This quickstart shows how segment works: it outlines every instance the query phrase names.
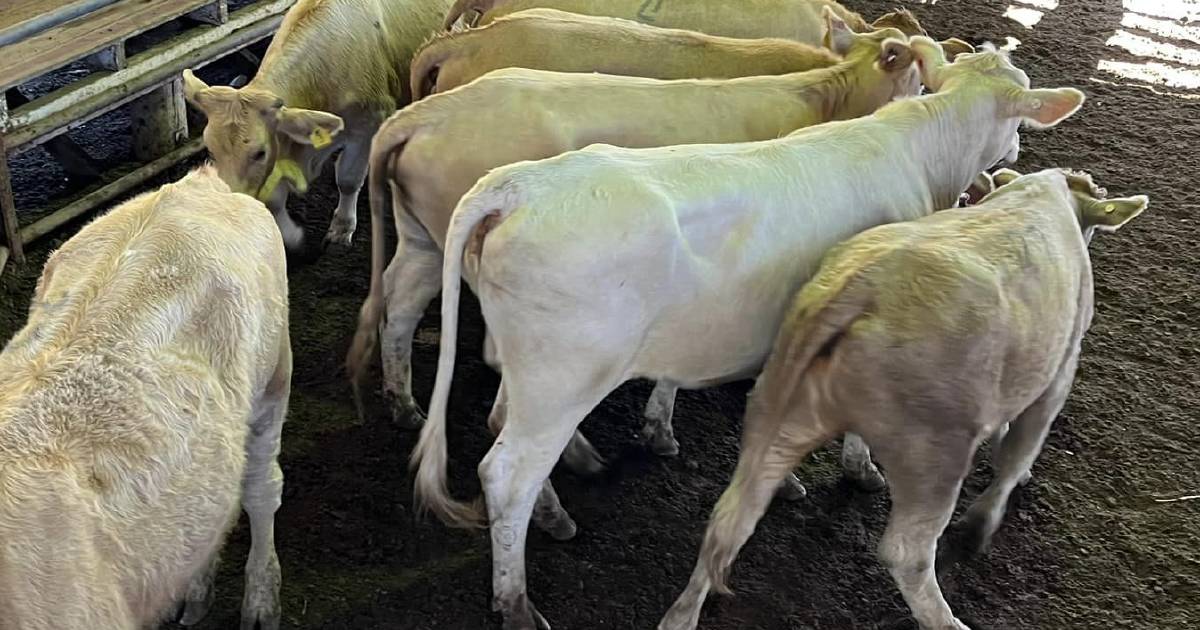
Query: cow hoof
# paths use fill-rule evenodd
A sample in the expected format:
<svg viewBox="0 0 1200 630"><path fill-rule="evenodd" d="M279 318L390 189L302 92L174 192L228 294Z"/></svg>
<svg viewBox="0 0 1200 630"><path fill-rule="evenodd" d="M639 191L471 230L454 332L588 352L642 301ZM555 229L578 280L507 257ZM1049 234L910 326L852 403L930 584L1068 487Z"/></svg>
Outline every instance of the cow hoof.
<svg viewBox="0 0 1200 630"><path fill-rule="evenodd" d="M331 245L338 245L348 247L352 244L353 235L355 230L355 226L349 225L340 225L335 221L331 225L324 238L323 245L326 249Z"/></svg>
<svg viewBox="0 0 1200 630"><path fill-rule="evenodd" d="M797 501L806 497L807 492L805 487L793 473L789 473L788 475L780 485L776 496L786 501Z"/></svg>
<svg viewBox="0 0 1200 630"><path fill-rule="evenodd" d="M887 487L886 480L874 464L869 464L864 470L849 471L845 471L845 476L856 486L861 490L872 493L881 491Z"/></svg>
<svg viewBox="0 0 1200 630"><path fill-rule="evenodd" d="M266 565L260 568L247 567L246 578L246 586L243 599L240 630L278 630L281 621L280 590L280 569L277 556L272 551Z"/></svg>
<svg viewBox="0 0 1200 630"><path fill-rule="evenodd" d="M651 452L660 457L674 457L678 455L679 451L679 445L671 430L662 430L661 425L656 422L648 420L642 430L642 439L648 445Z"/></svg>
<svg viewBox="0 0 1200 630"><path fill-rule="evenodd" d="M575 537L577 533L577 525L570 517L564 514L562 517L553 522L539 525L543 530L555 540L561 542L569 541Z"/></svg>
<svg viewBox="0 0 1200 630"><path fill-rule="evenodd" d="M397 426L404 429L418 429L423 426L426 418L419 406L412 399L405 400L393 395L387 395L390 405L392 415L393 423Z"/></svg>
<svg viewBox="0 0 1200 630"><path fill-rule="evenodd" d="M189 599L184 603L182 615L179 618L179 624L183 626L193 626L203 620L207 615L214 601L214 589L210 588L206 591L200 599Z"/></svg>
<svg viewBox="0 0 1200 630"><path fill-rule="evenodd" d="M551 630L549 623L544 618L536 609L532 603L525 597L524 605L513 611L504 615L503 630Z"/></svg>
<svg viewBox="0 0 1200 630"><path fill-rule="evenodd" d="M651 442L651 451L656 455L662 457L674 457L678 455L680 450L678 442L671 436L666 436L658 435L653 438Z"/></svg>

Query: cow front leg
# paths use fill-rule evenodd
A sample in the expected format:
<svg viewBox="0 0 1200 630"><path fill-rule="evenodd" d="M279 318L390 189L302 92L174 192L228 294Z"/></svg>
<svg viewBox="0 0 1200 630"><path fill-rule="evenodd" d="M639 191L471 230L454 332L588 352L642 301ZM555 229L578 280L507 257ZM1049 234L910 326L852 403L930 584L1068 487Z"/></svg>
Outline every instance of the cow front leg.
<svg viewBox="0 0 1200 630"><path fill-rule="evenodd" d="M275 374L255 410L246 445L247 458L243 487L242 505L249 518L251 534L251 545L245 569L246 582L241 614L241 630L278 630L281 619L280 594L281 574L274 543L274 515L281 504L283 476L277 460L280 449L280 437L290 395L291 354L286 334L283 341L284 348Z"/></svg>
<svg viewBox="0 0 1200 630"><path fill-rule="evenodd" d="M383 275L385 306L385 315L381 333L381 356L383 376L383 394L390 407L393 420L397 425L407 428L416 428L424 423L424 415L411 392L411 360L413 339L417 326L429 303L440 289L442 262L442 255L435 243L422 235L410 235L401 227L396 253Z"/></svg>
<svg viewBox="0 0 1200 630"><path fill-rule="evenodd" d="M301 251L304 241L304 231L291 216L287 209L287 203L289 192L286 186L280 184L275 189L265 204L271 212L281 233L281 237L288 252L294 254Z"/></svg>
<svg viewBox="0 0 1200 630"><path fill-rule="evenodd" d="M356 228L357 220L357 204L359 193L366 178L369 161L370 138L356 135L347 140L341 153L337 158L335 171L337 188L339 192L339 201L324 240L324 246L335 245L350 246Z"/></svg>
<svg viewBox="0 0 1200 630"><path fill-rule="evenodd" d="M203 569L190 581L184 598L182 613L179 618L179 625L190 626L197 624L205 618L210 610L215 598L214 581L221 551L217 550Z"/></svg>
<svg viewBox="0 0 1200 630"><path fill-rule="evenodd" d="M657 381L644 410L645 422L642 433L644 439L655 454L665 457L672 457L677 455L679 451L679 446L673 432L672 419L675 399L678 389L678 385L668 380Z"/></svg>

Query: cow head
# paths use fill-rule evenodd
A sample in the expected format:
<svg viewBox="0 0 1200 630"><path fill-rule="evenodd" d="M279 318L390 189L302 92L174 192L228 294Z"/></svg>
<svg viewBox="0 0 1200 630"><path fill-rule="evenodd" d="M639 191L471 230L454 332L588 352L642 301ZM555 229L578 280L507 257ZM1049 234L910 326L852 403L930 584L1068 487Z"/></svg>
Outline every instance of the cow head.
<svg viewBox="0 0 1200 630"><path fill-rule="evenodd" d="M278 186L287 185L292 192L304 193L308 185L302 163L298 163L293 155L307 149L320 149L331 145L333 137L343 129L343 120L335 115L318 111L287 107L279 97L266 90L250 86L238 88L207 85L189 70L183 70L184 95L187 101L205 114L208 120L203 134L205 143L221 177L235 191L251 195L265 202L270 200Z"/></svg>
<svg viewBox="0 0 1200 630"><path fill-rule="evenodd" d="M1140 214L1148 207L1149 201L1148 196L1142 195L1120 198L1108 198L1106 189L1095 184L1091 175L1085 172L1066 169L1057 169L1064 177L1071 196L1075 214L1086 241L1090 242L1091 238L1095 231L1110 232L1115 231ZM1024 177L1031 177L1036 174L1025 176L1011 169L999 169L991 176L996 186L1002 188L1016 182Z"/></svg>
<svg viewBox="0 0 1200 630"><path fill-rule="evenodd" d="M952 63L948 61L943 46L923 37L914 37L910 42L925 86L935 92L961 91L982 96L972 100L973 106L988 108L998 124L986 132L996 136L988 139L988 149L1001 160L1014 162L1020 154L1018 128L1022 122L1036 128L1046 128L1054 126L1078 110L1085 98L1082 92L1073 88L1031 89L1028 75L1010 62L1007 51L998 50L990 44L984 44L978 52L963 52L955 56Z"/></svg>
<svg viewBox="0 0 1200 630"><path fill-rule="evenodd" d="M896 28L883 28L867 33L855 33L829 7L825 7L826 32L824 38L825 46L844 58L845 62L855 65L855 80L847 85L857 87L836 114L836 118L853 118L871 113L891 100L916 95L920 89L920 76L914 65L914 56L908 44L908 37Z"/></svg>

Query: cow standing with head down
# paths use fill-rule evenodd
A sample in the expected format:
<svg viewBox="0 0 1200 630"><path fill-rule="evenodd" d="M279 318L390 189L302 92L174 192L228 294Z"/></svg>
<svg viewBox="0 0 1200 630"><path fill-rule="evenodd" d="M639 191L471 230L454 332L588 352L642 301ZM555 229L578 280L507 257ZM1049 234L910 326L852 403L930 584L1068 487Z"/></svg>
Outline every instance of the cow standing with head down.
<svg viewBox="0 0 1200 630"><path fill-rule="evenodd" d="M28 322L0 352L0 627L21 630L139 630L160 622L181 599L184 624L198 623L212 603L214 570L224 537L236 521L239 502L249 517L251 544L246 564L241 628L271 630L280 626L280 569L274 546L274 515L281 502L283 478L277 461L292 372L285 255L279 232L264 204L235 192L207 165L172 184L124 203L81 230L49 258L33 298Z"/></svg>
<svg viewBox="0 0 1200 630"><path fill-rule="evenodd" d="M288 214L286 204L289 194L304 194L328 158L340 149L335 172L340 199L324 243L349 244L356 227L357 198L366 176L370 141L380 123L410 100L408 70L413 53L435 30L451 0L300 0L286 15L254 78L243 87L208 86L190 71L183 73L186 100L206 114L205 143L222 178L236 191L249 194L265 202L275 215L288 248L294 251L302 245L303 231Z"/></svg>
<svg viewBox="0 0 1200 630"><path fill-rule="evenodd" d="M727 593L724 581L733 559L755 529L776 484L807 454L843 430L861 434L888 471L893 510L878 550L922 630L966 630L944 600L934 572L938 539L948 522L979 442L993 434L995 479L963 515L967 554L985 550L1000 524L1010 493L1025 479L1072 385L1082 338L1092 319L1093 289L1087 246L1095 230L1114 231L1145 209L1146 197L1110 198L1087 175L1053 169L1025 176L1003 169L995 177L1002 186L976 207L944 211L915 221L881 226L858 235L832 250L814 279L798 294L781 329L770 358L748 402L740 458L730 485L716 505L689 585L659 625L660 630L693 630L709 588Z"/></svg>

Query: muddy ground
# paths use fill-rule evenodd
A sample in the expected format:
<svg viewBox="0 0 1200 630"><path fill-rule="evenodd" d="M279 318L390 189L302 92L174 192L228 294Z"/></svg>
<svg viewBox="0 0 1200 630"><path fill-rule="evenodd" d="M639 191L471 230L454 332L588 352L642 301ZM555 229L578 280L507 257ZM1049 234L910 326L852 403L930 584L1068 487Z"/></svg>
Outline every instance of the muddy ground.
<svg viewBox="0 0 1200 630"><path fill-rule="evenodd" d="M1090 95L1081 112L1054 130L1024 133L1020 170L1057 166L1085 167L1115 194L1146 193L1152 208L1120 233L1093 242L1098 307L1074 390L1035 469L1036 481L1016 500L990 554L956 569L943 584L948 599L959 614L991 629L1128 628L1162 630L1200 627L1200 501L1155 502L1200 492L1200 417L1200 257L1195 243L1200 204L1194 178L1200 129L1200 100L1094 81L1098 59L1144 62L1104 43L1122 20L1122 0L1064 0L1031 30L1003 17L1006 1L934 0L932 4L906 3L935 37L1023 41L1013 56L1037 86L1076 86ZM281 459L287 482L276 528L283 573L284 627L476 630L500 627L490 610L490 555L486 533L458 531L414 519L406 460L417 434L389 426L377 396L369 422L359 424L340 367L367 286L367 196L360 203L360 231L351 250L333 250L293 266L291 292L296 375ZM647 383L631 383L609 396L582 427L614 465L603 479L582 479L558 470L553 478L580 529L577 539L561 544L534 530L528 543L530 595L555 628L652 628L682 588L691 570L708 511L732 474L747 383L680 394L676 414L681 457L660 460L639 447L640 408L650 390ZM700 621L707 630L915 628L874 551L887 514L888 497L858 492L839 480L834 444L805 464L808 500L774 504L735 565L731 583L737 596L712 598ZM475 466L491 443L484 422L499 380L481 361L482 326L477 304L467 299L451 411L451 472L455 491L465 497L479 492ZM28 266L9 266L0 282L0 340L21 326L40 265L65 233L34 246ZM243 524L231 537L218 583L218 601L202 629L236 628L248 534ZM19 159L17 191L26 205L70 193L55 165L34 151ZM434 377L439 305L433 302L418 334L414 355L416 396L427 401ZM336 201L331 165L306 199L291 202L318 243ZM111 162L129 150L119 114L73 134L91 151ZM991 476L984 465L969 480L963 500L976 496ZM895 3L849 0L848 5L873 17ZM234 63L210 69L207 79L246 71Z"/></svg>

